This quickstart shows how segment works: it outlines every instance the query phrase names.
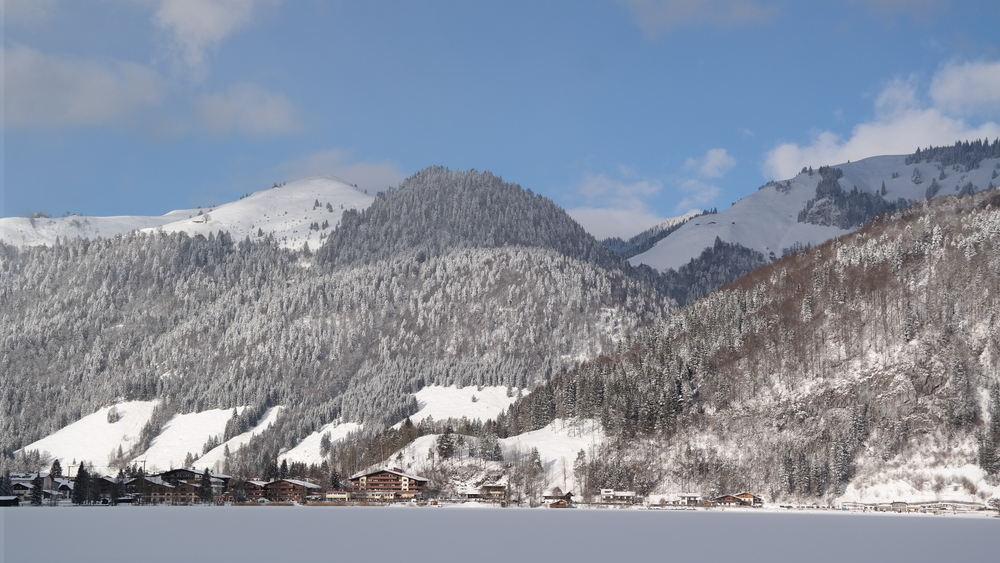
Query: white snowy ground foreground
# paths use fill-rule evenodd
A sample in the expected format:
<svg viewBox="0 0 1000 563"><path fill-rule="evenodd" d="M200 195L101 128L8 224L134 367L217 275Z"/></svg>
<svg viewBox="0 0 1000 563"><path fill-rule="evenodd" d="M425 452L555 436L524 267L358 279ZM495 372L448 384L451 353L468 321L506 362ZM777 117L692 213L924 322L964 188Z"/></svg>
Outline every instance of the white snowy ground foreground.
<svg viewBox="0 0 1000 563"><path fill-rule="evenodd" d="M729 561L796 562L891 561L926 562L994 561L1000 529L999 518L841 513L781 513L754 510L702 511L499 509L466 510L460 507L118 507L25 507L0 509L4 557L7 562L46 561L175 563L179 561L245 562L326 561L365 562L404 561L408 563L550 561Z"/></svg>

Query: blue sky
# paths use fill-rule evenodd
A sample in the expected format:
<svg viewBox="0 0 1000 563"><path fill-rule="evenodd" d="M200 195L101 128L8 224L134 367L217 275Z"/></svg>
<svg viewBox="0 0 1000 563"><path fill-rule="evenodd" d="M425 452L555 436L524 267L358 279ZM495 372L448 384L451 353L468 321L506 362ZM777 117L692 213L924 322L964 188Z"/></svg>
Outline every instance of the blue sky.
<svg viewBox="0 0 1000 563"><path fill-rule="evenodd" d="M694 208L725 208L769 180L786 178L805 165L834 164L880 154L910 153L917 147L1000 135L1000 3L977 0L851 0L807 2L775 0L442 1L202 0L4 0L3 204L0 214L158 215L173 209L212 205L306 175L329 174L375 191L430 165L488 170L556 201L598 236L628 235Z"/></svg>

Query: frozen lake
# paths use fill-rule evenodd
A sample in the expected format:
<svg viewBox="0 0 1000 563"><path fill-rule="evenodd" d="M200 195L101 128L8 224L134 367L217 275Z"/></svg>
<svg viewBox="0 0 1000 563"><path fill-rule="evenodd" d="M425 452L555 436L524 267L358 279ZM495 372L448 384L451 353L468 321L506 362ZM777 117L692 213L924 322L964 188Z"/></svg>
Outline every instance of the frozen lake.
<svg viewBox="0 0 1000 563"><path fill-rule="evenodd" d="M435 562L450 561L501 562L571 560L578 561L664 561L682 557L703 561L951 561L995 560L1000 542L1000 519L979 515L975 517L743 511L705 512L392 507L119 507L27 507L0 509L0 531L6 563L61 561L108 563L122 561L165 562L227 562L264 561L275 563L298 560L363 562L370 561Z"/></svg>

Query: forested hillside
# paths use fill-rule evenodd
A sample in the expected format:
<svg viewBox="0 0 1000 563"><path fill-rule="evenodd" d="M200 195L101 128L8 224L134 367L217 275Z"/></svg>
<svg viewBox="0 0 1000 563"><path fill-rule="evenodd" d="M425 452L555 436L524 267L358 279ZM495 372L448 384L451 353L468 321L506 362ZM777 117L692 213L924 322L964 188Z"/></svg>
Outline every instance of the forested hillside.
<svg viewBox="0 0 1000 563"><path fill-rule="evenodd" d="M236 241L227 235L135 234L119 238L63 242L52 247L0 248L0 447L5 455L100 408L123 400L161 400L132 457L148 446L173 414L216 408L287 406L273 428L251 444L254 459L263 464L323 424L338 419L368 423L372 427L396 422L417 409L411 394L429 383L528 387L596 355L669 312L672 306L655 279L627 266L549 202L486 174L427 170L360 213L347 212L341 226L316 255L282 249L274 239ZM96 453L98 463L108 452Z"/></svg>
<svg viewBox="0 0 1000 563"><path fill-rule="evenodd" d="M591 487L619 487L643 491L696 489L707 494L750 489L769 498L823 499L893 479L933 495L953 477L971 496L992 494L978 489L963 467L978 466L994 486L1000 485L1000 226L1000 195L992 192L918 203L853 233L765 267L681 310L613 355L601 357L552 380L518 402L495 422L500 437L541 428L555 419L598 419L610 439L580 467Z"/></svg>

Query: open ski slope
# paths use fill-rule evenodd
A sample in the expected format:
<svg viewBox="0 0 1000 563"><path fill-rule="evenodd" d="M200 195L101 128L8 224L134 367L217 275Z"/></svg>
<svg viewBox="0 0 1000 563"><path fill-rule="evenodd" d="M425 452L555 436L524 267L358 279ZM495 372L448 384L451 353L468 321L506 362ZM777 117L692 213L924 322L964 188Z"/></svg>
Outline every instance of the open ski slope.
<svg viewBox="0 0 1000 563"><path fill-rule="evenodd" d="M99 474L110 473L107 463L109 454L116 453L119 447L126 453L138 438L142 428L149 420L157 401L133 401L102 408L44 438L26 446L24 450L36 450L50 455L44 462L48 463L57 458L67 474L74 474L79 462L92 462ZM118 411L119 419L115 422L109 422L108 413L113 407Z"/></svg>

